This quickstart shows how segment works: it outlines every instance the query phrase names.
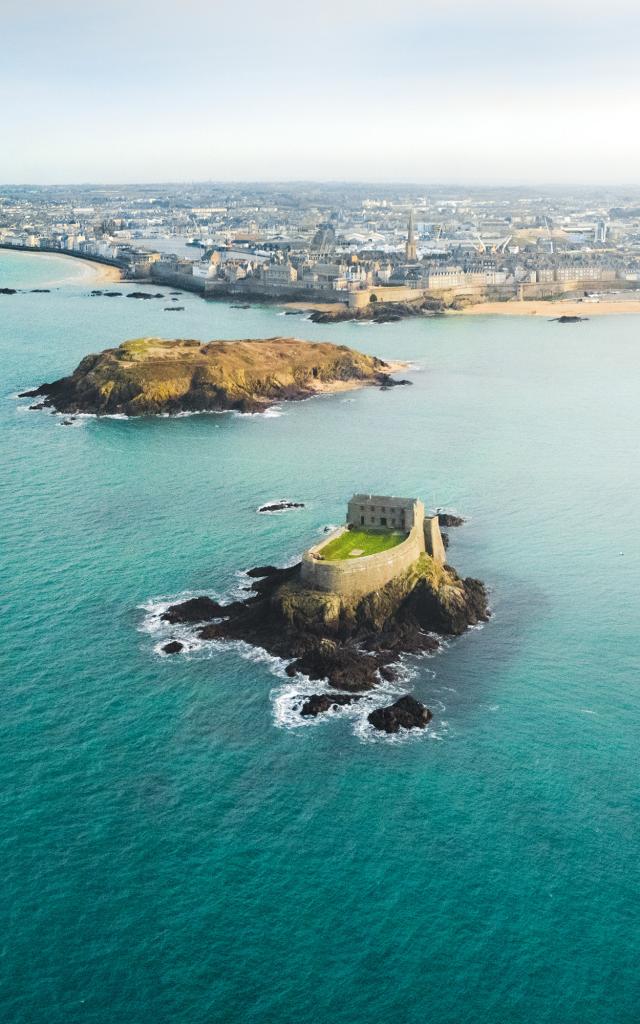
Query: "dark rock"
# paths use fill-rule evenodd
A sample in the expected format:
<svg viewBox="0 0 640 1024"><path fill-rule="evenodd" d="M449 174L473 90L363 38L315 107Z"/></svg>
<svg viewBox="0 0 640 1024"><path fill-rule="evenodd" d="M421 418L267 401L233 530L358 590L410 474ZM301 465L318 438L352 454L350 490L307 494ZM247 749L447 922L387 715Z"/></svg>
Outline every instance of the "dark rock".
<svg viewBox="0 0 640 1024"><path fill-rule="evenodd" d="M49 386L45 384L40 387L23 392L17 394L19 398L26 398L37 397L41 395L46 393L46 388Z"/></svg>
<svg viewBox="0 0 640 1024"><path fill-rule="evenodd" d="M13 295L17 293L17 290L12 288L5 287L1 287L0 290L0 294L5 295Z"/></svg>
<svg viewBox="0 0 640 1024"><path fill-rule="evenodd" d="M337 693L332 695L324 694L314 694L308 697L303 705L300 714L305 717L316 717L317 715L339 707L346 706L361 699L360 695L352 694L343 694Z"/></svg>
<svg viewBox="0 0 640 1024"><path fill-rule="evenodd" d="M45 404L44 402L40 402L30 406L29 407L30 410L41 410L45 408Z"/></svg>
<svg viewBox="0 0 640 1024"><path fill-rule="evenodd" d="M410 386L414 383L411 381L406 379L396 380L390 377L385 377L382 384L380 386L380 390L384 391L389 390L394 387L401 386Z"/></svg>
<svg viewBox="0 0 640 1024"><path fill-rule="evenodd" d="M184 644L178 641L174 640L164 645L162 649L166 654L170 655L178 653L184 649Z"/></svg>
<svg viewBox="0 0 640 1024"><path fill-rule="evenodd" d="M439 509L437 511L438 520L441 527L450 528L458 527L464 524L467 521L462 517L452 513L445 512Z"/></svg>
<svg viewBox="0 0 640 1024"><path fill-rule="evenodd" d="M291 676L300 673L312 680L326 679L330 686L353 693L371 690L379 683L378 671L379 663L375 656L363 653L354 648L336 644L327 640L314 647L287 666L286 673Z"/></svg>
<svg viewBox="0 0 640 1024"><path fill-rule="evenodd" d="M398 733L401 728L425 728L432 717L431 711L419 701L407 694L391 705L376 709L368 715L368 721L377 729L390 734Z"/></svg>
<svg viewBox="0 0 640 1024"><path fill-rule="evenodd" d="M65 419L61 421L61 425L73 425L74 420L72 419Z"/></svg>
<svg viewBox="0 0 640 1024"><path fill-rule="evenodd" d="M159 299L164 297L163 293L151 293L136 291L127 294L127 297L146 300L151 299Z"/></svg>
<svg viewBox="0 0 640 1024"><path fill-rule="evenodd" d="M103 293L105 297L117 297L122 296L123 293L119 291L106 291Z"/></svg>
<svg viewBox="0 0 640 1024"><path fill-rule="evenodd" d="M375 323L379 324L399 322L404 318L398 313L388 312L390 313L376 313L373 318Z"/></svg>
<svg viewBox="0 0 640 1024"><path fill-rule="evenodd" d="M233 304L229 307L235 309L241 309L245 310L250 308L250 304Z"/></svg>
<svg viewBox="0 0 640 1024"><path fill-rule="evenodd" d="M296 316L304 314L304 310L286 310L285 313L286 316Z"/></svg>
<svg viewBox="0 0 640 1024"><path fill-rule="evenodd" d="M556 322L564 324L571 323L575 323L582 322L588 320L588 317L583 317L576 315L563 315L556 318L552 318L549 322Z"/></svg>
<svg viewBox="0 0 640 1024"><path fill-rule="evenodd" d="M270 512L276 512L296 508L305 508L304 503L284 500L275 503L263 505L258 508L257 512L261 513Z"/></svg>
<svg viewBox="0 0 640 1024"><path fill-rule="evenodd" d="M388 682L394 682L397 676L397 674L394 669L389 666L384 665L379 668L379 673L382 679Z"/></svg>
<svg viewBox="0 0 640 1024"><path fill-rule="evenodd" d="M405 573L373 593L351 599L305 588L300 580L300 563L281 569L271 566L259 566L249 571L253 591L243 599L224 605L203 596L172 606L163 614L164 621L202 623L196 634L203 640L243 641L287 661L286 673L291 676L301 673L313 680L324 680L343 695L368 692L383 680L394 681L394 665L402 654L434 653L440 647L439 635L456 635L489 616L486 592L481 582L473 579L462 580L450 566L435 567L425 555Z"/></svg>
<svg viewBox="0 0 640 1024"><path fill-rule="evenodd" d="M35 288L30 290L33 293L50 293L50 289L46 288Z"/></svg>
<svg viewBox="0 0 640 1024"><path fill-rule="evenodd" d="M182 311L186 308L183 306L179 306L175 305L177 306L166 307L165 306L164 311Z"/></svg>
<svg viewBox="0 0 640 1024"><path fill-rule="evenodd" d="M162 614L161 618L173 624L178 623L193 623L204 622L226 615L225 607L209 597L203 595L178 604L172 605Z"/></svg>

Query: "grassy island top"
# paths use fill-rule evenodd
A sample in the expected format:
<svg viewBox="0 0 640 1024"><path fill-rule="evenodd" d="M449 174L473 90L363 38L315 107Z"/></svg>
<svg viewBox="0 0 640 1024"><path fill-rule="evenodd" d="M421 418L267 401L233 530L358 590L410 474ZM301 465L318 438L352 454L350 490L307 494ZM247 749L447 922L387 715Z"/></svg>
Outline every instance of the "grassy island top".
<svg viewBox="0 0 640 1024"><path fill-rule="evenodd" d="M324 546L319 553L324 560L341 560L366 556L386 551L400 544L407 537L405 532L379 529L375 530L358 529L347 531Z"/></svg>

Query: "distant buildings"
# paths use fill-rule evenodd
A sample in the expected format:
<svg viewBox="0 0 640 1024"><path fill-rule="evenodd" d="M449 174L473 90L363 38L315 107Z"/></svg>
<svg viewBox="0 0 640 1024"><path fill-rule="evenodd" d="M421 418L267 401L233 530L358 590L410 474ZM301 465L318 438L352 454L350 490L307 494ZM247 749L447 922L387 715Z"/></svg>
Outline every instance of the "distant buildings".
<svg viewBox="0 0 640 1024"><path fill-rule="evenodd" d="M624 282L629 287L640 278L640 190L625 189L613 200L609 193L484 189L433 188L428 195L407 186L194 184L167 186L0 188L0 244L68 253L113 263L131 278L170 282L208 294L255 294L274 299L299 296L360 305L373 290L380 301L423 294L472 294L488 288L505 297L538 289L550 294L594 283Z"/></svg>

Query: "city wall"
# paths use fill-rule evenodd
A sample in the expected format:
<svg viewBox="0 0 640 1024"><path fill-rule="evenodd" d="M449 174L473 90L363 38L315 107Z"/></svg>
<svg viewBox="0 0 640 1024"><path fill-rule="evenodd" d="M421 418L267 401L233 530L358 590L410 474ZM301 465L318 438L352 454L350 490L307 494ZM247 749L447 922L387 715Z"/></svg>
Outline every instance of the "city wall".
<svg viewBox="0 0 640 1024"><path fill-rule="evenodd" d="M360 291L342 292L338 293L342 299L347 301L349 308L361 308L369 304L372 295L375 295L378 302L409 302L421 299L427 294L424 289L411 288L403 286L375 286Z"/></svg>
<svg viewBox="0 0 640 1024"><path fill-rule="evenodd" d="M162 268L160 264L152 264L150 272L152 281L168 286L175 287L182 290L193 292L203 295L205 291L205 283L204 279Z"/></svg>
<svg viewBox="0 0 640 1024"><path fill-rule="evenodd" d="M345 301L346 293L330 289L311 289L294 286L290 288L284 287L280 288L263 284L253 279L249 282L242 279L234 284L229 282L211 281L203 279L205 298L226 298L230 297L269 302L308 302L339 303Z"/></svg>
<svg viewBox="0 0 640 1024"><path fill-rule="evenodd" d="M608 280L590 280L577 278L572 280L547 282L529 282L518 284L512 282L500 285L473 284L424 289L402 287L376 286L358 291L346 293L335 293L347 301L350 308L362 308L368 305L374 294L378 303L399 302L410 302L428 298L441 299L447 307L458 299L468 299L475 302L486 301L508 301L515 298L523 300L550 299L576 292L591 291L603 292L633 288L637 283L622 279Z"/></svg>

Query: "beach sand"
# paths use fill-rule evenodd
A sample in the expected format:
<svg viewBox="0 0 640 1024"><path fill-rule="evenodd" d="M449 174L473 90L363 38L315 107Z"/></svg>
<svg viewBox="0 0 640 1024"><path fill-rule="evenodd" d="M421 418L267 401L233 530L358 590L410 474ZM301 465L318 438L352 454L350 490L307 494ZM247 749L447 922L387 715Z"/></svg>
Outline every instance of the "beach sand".
<svg viewBox="0 0 640 1024"><path fill-rule="evenodd" d="M53 287L68 284L75 280L81 283L100 285L101 284L120 282L122 278L122 273L120 269L94 261L89 258L71 256L67 254L34 249L18 249L8 246L0 247L0 253L7 252L19 257L23 256L28 257L36 255L43 261L50 261L53 275L56 265L60 270L60 261L64 260L69 268L73 267L75 274L71 277L66 275L62 278L54 276L49 280L39 282L43 286Z"/></svg>
<svg viewBox="0 0 640 1024"><path fill-rule="evenodd" d="M494 302L482 302L457 310L447 309L444 315L494 315L555 317L564 315L588 317L625 313L640 313L640 292L633 298L628 293L615 297L604 298L596 302L583 301L578 299L568 300L567 299ZM304 310L333 311L345 309L344 303L324 303L308 301L282 303L284 308Z"/></svg>
<svg viewBox="0 0 640 1024"><path fill-rule="evenodd" d="M448 310L447 312L456 315L494 315L555 317L565 315L589 318L594 316L624 313L640 313L640 294L637 298L621 297L620 299L612 298L603 299L597 302L586 302L578 300L544 300L493 302L484 302L469 306L459 311Z"/></svg>
<svg viewBox="0 0 640 1024"><path fill-rule="evenodd" d="M117 268L102 264L94 261L88 258L71 256L62 253L60 254L50 254L56 259L63 259L68 262L78 266L78 278L88 282L96 283L119 282L122 278L122 272Z"/></svg>

